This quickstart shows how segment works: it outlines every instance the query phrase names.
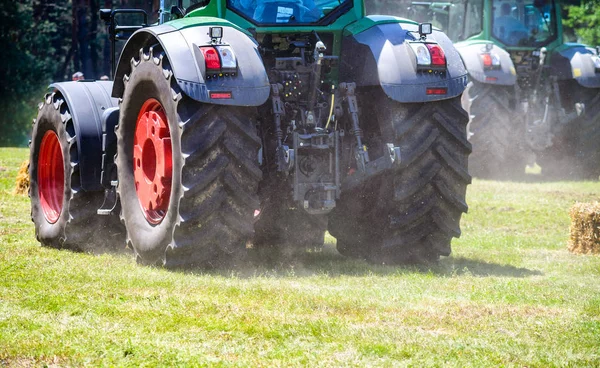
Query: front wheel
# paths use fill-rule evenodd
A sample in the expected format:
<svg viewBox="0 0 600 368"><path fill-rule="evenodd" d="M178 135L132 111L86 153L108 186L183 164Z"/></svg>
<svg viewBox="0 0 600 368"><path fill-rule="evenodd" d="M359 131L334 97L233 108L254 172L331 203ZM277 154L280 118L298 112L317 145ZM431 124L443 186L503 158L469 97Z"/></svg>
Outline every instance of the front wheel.
<svg viewBox="0 0 600 368"><path fill-rule="evenodd" d="M126 82L117 134L118 193L122 204L122 215L128 238L140 262L148 264L160 264L170 267L227 265L244 255L247 243L253 235L253 213L258 207L257 188L262 175L256 159L260 144L252 118L255 114L252 109L202 104L182 95L165 56L151 50L140 50L140 58L132 60L132 68Z"/></svg>

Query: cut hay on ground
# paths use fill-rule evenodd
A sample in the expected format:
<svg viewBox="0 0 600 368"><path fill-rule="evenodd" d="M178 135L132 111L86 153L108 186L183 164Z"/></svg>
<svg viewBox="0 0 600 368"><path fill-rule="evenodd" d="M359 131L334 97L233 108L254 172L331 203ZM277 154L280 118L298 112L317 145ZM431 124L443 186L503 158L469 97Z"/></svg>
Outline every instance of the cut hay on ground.
<svg viewBox="0 0 600 368"><path fill-rule="evenodd" d="M570 252L582 254L600 254L600 203L596 202L594 203L576 203L570 210L571 223L570 230L570 237L568 247Z"/></svg>
<svg viewBox="0 0 600 368"><path fill-rule="evenodd" d="M17 175L16 181L16 185L14 190L14 194L19 195L24 195L28 194L29 184L30 183L29 178L29 160L25 160L21 165Z"/></svg>

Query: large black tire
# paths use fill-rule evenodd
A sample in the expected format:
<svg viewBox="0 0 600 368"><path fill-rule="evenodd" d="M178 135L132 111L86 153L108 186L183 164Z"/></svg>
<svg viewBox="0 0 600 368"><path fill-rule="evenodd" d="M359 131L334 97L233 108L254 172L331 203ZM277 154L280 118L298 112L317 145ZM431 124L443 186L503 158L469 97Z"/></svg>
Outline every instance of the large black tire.
<svg viewBox="0 0 600 368"><path fill-rule="evenodd" d="M182 94L163 53L151 50L140 50L139 60L132 59L130 75L126 76L117 135L118 192L122 205L122 218L127 230L127 236L139 260L146 264L161 264L168 267L201 266L205 267L230 265L245 254L246 246L253 234L253 213L259 206L257 191L262 174L256 159L260 144L253 120L255 109L204 104L196 102ZM163 212L149 212L142 208L136 187L134 172L134 136L140 112L145 103L154 100L159 102L167 124L172 156L172 171L165 171L171 180L169 195Z"/></svg>
<svg viewBox="0 0 600 368"><path fill-rule="evenodd" d="M574 179L598 180L600 175L600 93L598 89L587 89L574 82L567 86L567 95L571 96L570 102L580 101L585 107L582 113L554 136L552 140L552 146L545 150L537 152L537 163L542 167L542 173L546 178L563 180Z"/></svg>
<svg viewBox="0 0 600 368"><path fill-rule="evenodd" d="M471 179L467 167L471 146L466 137L467 113L462 109L459 98L437 102L417 104L401 104L381 95L379 99L371 100L366 97L361 101L378 101L371 104L363 102L363 116L370 116L378 130L378 134L371 133L370 152L384 152L380 144L393 143L401 149L401 164L399 168L374 180L356 193L345 193L340 202L339 211L334 211L330 217L330 232L338 238L338 249L341 253L357 258L366 258L373 262L389 264L429 262L451 254L451 238L460 236L460 217L468 208L465 201L466 189Z"/></svg>
<svg viewBox="0 0 600 368"><path fill-rule="evenodd" d="M499 86L470 82L463 95L462 103L465 110L469 113L470 119L467 129L469 140L473 146L473 151L469 158L469 170L472 175L482 178L501 179L518 179L524 177L526 164L533 163L534 153L527 148L525 123L521 116L515 111L514 100L514 87Z"/></svg>
<svg viewBox="0 0 600 368"><path fill-rule="evenodd" d="M583 99L585 106L584 113L575 120L575 131L577 134L577 144L575 144L575 161L579 163L581 167L581 171L584 179L598 180L600 175L600 91L597 89L587 89L580 87L583 90L579 91L584 95Z"/></svg>
<svg viewBox="0 0 600 368"><path fill-rule="evenodd" d="M31 216L35 226L36 239L43 245L54 248L97 253L125 249L124 230L116 215L100 216L96 213L103 203L104 195L103 191L86 192L81 187L80 170L75 126L66 102L60 93L47 94L44 101L39 107L38 118L34 121L30 151L30 161L29 172L30 180Z"/></svg>

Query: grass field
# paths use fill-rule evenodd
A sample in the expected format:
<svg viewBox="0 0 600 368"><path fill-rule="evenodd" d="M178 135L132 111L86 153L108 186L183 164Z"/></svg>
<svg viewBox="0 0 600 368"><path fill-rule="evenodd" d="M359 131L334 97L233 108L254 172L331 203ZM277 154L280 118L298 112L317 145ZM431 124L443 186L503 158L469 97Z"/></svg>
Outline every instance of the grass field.
<svg viewBox="0 0 600 368"><path fill-rule="evenodd" d="M475 180L467 192L471 211L462 220L463 237L453 242L453 255L430 268L375 266L342 258L334 250L333 238L322 252L307 253L273 267L183 273L136 265L128 255L94 256L42 248L36 243L30 218L28 198L11 194L18 165L29 154L23 149L0 149L0 366L388 366L504 366L537 367L560 366L600 366L600 257L569 254L566 246L569 224L568 209L577 201L600 200L600 183L506 183Z"/></svg>

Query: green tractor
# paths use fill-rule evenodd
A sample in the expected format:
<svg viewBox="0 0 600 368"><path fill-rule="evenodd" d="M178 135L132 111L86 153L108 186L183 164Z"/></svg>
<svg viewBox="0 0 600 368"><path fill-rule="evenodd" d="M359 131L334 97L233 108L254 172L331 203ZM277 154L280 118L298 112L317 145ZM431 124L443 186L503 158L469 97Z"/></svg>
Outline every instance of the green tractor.
<svg viewBox="0 0 600 368"><path fill-rule="evenodd" d="M525 166L536 161L542 168L543 173L555 177L597 179L600 174L600 61L596 49L580 44L564 43L560 8L558 2L547 0L491 0L459 0L444 2L412 2L410 6L397 15L407 16L419 21L429 21L446 30L460 54L469 73L470 82L463 99L463 106L470 114L469 139L473 146L473 153L470 158L470 170L473 175L485 177L520 177L524 172ZM373 8L381 7L381 3L374 3Z"/></svg>
<svg viewBox="0 0 600 368"><path fill-rule="evenodd" d="M201 2L160 2L158 22L150 27L147 13L139 9L102 10L101 17L106 21L112 41L127 40L114 64L114 81L83 81L55 83L42 104L33 127L30 165L32 216L38 240L45 246L94 252L127 243L139 262L173 267L229 264L245 258L250 251L262 255L281 247L321 247L326 229L336 238L340 254L385 264L431 261L450 254L451 239L460 235L459 219L466 210L465 193L471 179L467 169L471 146L466 137L467 115L459 101L467 83L467 72L448 36L429 25L387 16L366 16L361 0L209 0ZM138 15L145 19L135 26L122 23Z"/></svg>

